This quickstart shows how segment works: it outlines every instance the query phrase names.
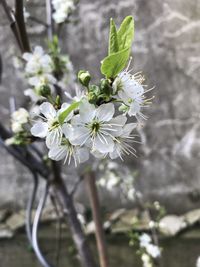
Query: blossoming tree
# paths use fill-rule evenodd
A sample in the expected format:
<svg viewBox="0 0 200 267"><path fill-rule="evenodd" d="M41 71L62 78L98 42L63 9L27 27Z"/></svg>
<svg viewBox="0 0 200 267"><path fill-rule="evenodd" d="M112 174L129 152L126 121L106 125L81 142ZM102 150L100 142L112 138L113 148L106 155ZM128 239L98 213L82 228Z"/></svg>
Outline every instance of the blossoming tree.
<svg viewBox="0 0 200 267"><path fill-rule="evenodd" d="M48 52L40 46L31 47L26 30L26 25L24 21L24 8L22 0L16 1L14 14L5 0L1 0L2 5L6 13L17 41L21 50L24 69L29 87L24 93L30 100L29 109L20 108L11 113L11 133L1 125L1 142L10 153L28 167L34 176L35 186L27 210L27 231L30 243L43 266L51 266L42 254L38 244L37 231L39 220L48 194L60 205L63 214L69 223L73 238L80 256L80 261L84 267L94 267L95 263L83 232L74 206L73 195L68 192L67 184L63 180L60 161L69 165L73 164L77 165L82 163L86 165L89 158L103 159L107 157L113 160L119 158L123 160L124 156L137 155L132 143L136 142L134 131L147 118L143 111L151 102L151 98L146 97L146 93L152 90L143 85L144 77L140 72L132 74L130 69L131 61L130 53L134 34L134 24L132 16L127 16L123 21L118 29L111 18L110 26L108 54L101 62L101 70L102 78L97 84L93 84L90 73L85 70L79 71L76 82L72 73L72 66L67 56L61 54L58 37L56 35L56 29L64 24L70 15L75 9L75 2L71 0L46 0L48 44ZM99 209L99 203L95 181L95 169L90 166L84 169L83 176L88 185L91 206L96 228L96 237L101 267L109 267ZM32 225L31 218L31 213L38 183L38 174L46 180L46 187L39 203L35 217ZM156 257L159 253L151 243L148 236L141 236L140 243ZM36 145L43 140L48 151L44 153ZM76 94L70 94L68 90L69 82L75 87ZM48 154L48 160L44 160L44 154Z"/></svg>

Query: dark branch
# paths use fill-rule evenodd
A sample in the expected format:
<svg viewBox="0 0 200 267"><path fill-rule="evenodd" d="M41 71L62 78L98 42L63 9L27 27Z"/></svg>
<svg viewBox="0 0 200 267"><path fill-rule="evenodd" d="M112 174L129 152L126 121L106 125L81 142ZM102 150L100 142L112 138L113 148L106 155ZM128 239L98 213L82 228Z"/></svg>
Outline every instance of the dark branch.
<svg viewBox="0 0 200 267"><path fill-rule="evenodd" d="M23 0L15 0L15 16L18 26L20 33L21 40L23 47L23 52L30 52L30 46L28 36L26 31L26 27L24 19L24 9Z"/></svg>
<svg viewBox="0 0 200 267"><path fill-rule="evenodd" d="M11 10L11 8L10 8L5 0L0 0L4 10L10 23L10 27L14 35L18 45L21 51L23 52L23 45L21 41L21 36L20 31L16 22L14 15Z"/></svg>

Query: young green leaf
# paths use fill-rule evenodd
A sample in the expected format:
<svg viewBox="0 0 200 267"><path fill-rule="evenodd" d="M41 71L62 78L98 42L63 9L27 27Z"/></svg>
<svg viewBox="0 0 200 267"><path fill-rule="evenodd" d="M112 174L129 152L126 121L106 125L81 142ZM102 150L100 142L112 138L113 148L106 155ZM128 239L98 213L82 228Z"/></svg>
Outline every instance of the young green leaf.
<svg viewBox="0 0 200 267"><path fill-rule="evenodd" d="M126 48L130 48L131 47L134 35L134 21L132 16L127 16L123 21L117 33L119 49L119 51Z"/></svg>
<svg viewBox="0 0 200 267"><path fill-rule="evenodd" d="M60 124L62 125L64 123L65 119L71 112L77 108L78 108L78 107L80 103L80 101L76 102L73 102L69 107L59 114L59 115L58 119Z"/></svg>
<svg viewBox="0 0 200 267"><path fill-rule="evenodd" d="M109 42L108 55L110 55L119 51L118 41L117 32L116 26L112 18L110 20L110 27Z"/></svg>
<svg viewBox="0 0 200 267"><path fill-rule="evenodd" d="M108 78L114 78L116 77L118 73L122 71L126 65L129 58L130 50L130 48L126 48L105 58L102 62L101 69L101 73L105 75Z"/></svg>

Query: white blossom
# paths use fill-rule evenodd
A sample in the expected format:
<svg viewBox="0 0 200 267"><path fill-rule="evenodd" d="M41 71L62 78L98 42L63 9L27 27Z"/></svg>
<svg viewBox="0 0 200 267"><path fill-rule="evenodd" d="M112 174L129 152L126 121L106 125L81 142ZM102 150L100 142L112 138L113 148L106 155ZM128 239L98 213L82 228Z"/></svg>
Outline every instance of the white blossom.
<svg viewBox="0 0 200 267"><path fill-rule="evenodd" d="M149 244L146 246L146 250L149 255L151 255L151 257L155 258L160 257L161 251L160 253L160 248L157 246L153 244Z"/></svg>
<svg viewBox="0 0 200 267"><path fill-rule="evenodd" d="M129 144L133 142L134 142L134 136L130 133L136 128L136 124L135 123L132 123L124 125L121 132L117 132L115 136L114 143L114 147L113 151L109 153L111 159L115 159L119 156L122 160L123 155L128 155L132 154L132 155L136 156L135 154L136 150Z"/></svg>
<svg viewBox="0 0 200 267"><path fill-rule="evenodd" d="M140 247L145 247L149 244L151 243L151 238L148 234L144 233L139 237Z"/></svg>
<svg viewBox="0 0 200 267"><path fill-rule="evenodd" d="M144 253L143 255L142 253L141 259L143 263L143 267L153 267L150 256L148 254Z"/></svg>
<svg viewBox="0 0 200 267"><path fill-rule="evenodd" d="M19 108L19 109L13 112L11 116L11 128L14 133L15 133L19 132L23 130L23 124L27 123L29 118L29 114L27 110L23 108Z"/></svg>
<svg viewBox="0 0 200 267"><path fill-rule="evenodd" d="M62 131L64 135L60 144L57 144L51 147L48 154L49 158L50 158L57 161L64 159L64 164L67 160L69 165L71 162L72 157L75 163L75 166L77 166L77 163L82 163L88 160L89 156L89 154L88 149L84 147L74 146L70 141L72 138L74 134L73 129L70 124L64 124L62 127Z"/></svg>
<svg viewBox="0 0 200 267"><path fill-rule="evenodd" d="M127 69L118 74L118 75L114 81L113 84L113 90L117 95L119 100L123 102L121 108L128 113L129 116L135 116L139 122L142 119L146 120L148 118L141 112L142 108L147 107L149 106L150 102L151 99L146 99L145 94L147 92L151 90L152 90L152 88L148 90L144 91L144 85L142 85L144 78L140 73L134 74L136 75L131 75L129 71L128 72Z"/></svg>
<svg viewBox="0 0 200 267"><path fill-rule="evenodd" d="M113 118L114 113L115 111L113 103L103 104L97 108L93 105L89 103L86 100L81 102L80 107L79 115L76 115L72 120L72 124L75 128L75 133L73 143L80 146L85 145L92 148L90 149L94 152L96 151L102 153L102 154L112 152L114 148L114 141L113 141L116 131L120 132L126 121L126 119L124 116L120 116Z"/></svg>
<svg viewBox="0 0 200 267"><path fill-rule="evenodd" d="M160 253L160 248L157 246L153 244L152 245L152 240L150 236L147 234L145 233L143 234L139 237L140 247L145 248L147 253L153 258L155 258L160 257L161 251Z"/></svg>
<svg viewBox="0 0 200 267"><path fill-rule="evenodd" d="M73 0L53 0L52 3L54 9L53 18L54 19L56 23L61 23L65 21L68 18L69 14L75 10L75 5Z"/></svg>
<svg viewBox="0 0 200 267"><path fill-rule="evenodd" d="M45 138L46 136L46 144L48 148L59 145L61 143L62 139L63 132L62 131L62 127L59 122L58 117L61 111L69 106L68 104L64 103L59 111L56 111L52 104L48 103L49 102L44 102L44 103L40 105L40 113L43 115L42 120L35 123L31 130L32 135L37 136L35 137ZM71 118L72 114L71 113L67 116L66 121L67 121Z"/></svg>
<svg viewBox="0 0 200 267"><path fill-rule="evenodd" d="M30 75L41 75L45 73L50 73L52 72L53 64L50 56L46 54L45 53L42 47L38 46L36 46L33 52L34 53L24 53L23 55L23 59L27 62L25 68L25 72Z"/></svg>

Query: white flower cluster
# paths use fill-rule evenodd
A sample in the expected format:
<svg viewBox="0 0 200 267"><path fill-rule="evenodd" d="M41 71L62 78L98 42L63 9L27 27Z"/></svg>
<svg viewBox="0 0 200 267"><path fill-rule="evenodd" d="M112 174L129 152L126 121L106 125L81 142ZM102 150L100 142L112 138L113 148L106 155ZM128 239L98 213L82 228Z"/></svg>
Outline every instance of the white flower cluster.
<svg viewBox="0 0 200 267"><path fill-rule="evenodd" d="M14 133L18 133L24 130L23 125L27 123L28 123L29 118L29 114L27 110L23 108L19 108L19 109L12 113L11 118L11 128L13 132Z"/></svg>
<svg viewBox="0 0 200 267"><path fill-rule="evenodd" d="M121 158L125 155L135 155L136 151L132 146L131 142L135 142L135 136L131 133L137 128L137 123L127 123L127 115L134 116L140 123L141 119L146 119L146 116L142 114L141 109L145 106L149 104L149 100L145 98L144 94L148 91L144 91L143 81L143 77L140 73L133 77L126 69L116 77L112 84L112 95L108 103L104 102L101 104L91 104L88 93L89 92L81 93L73 99L78 103L76 115L71 111L61 124L58 116L71 104L64 103L60 110L56 110L50 103L46 102L40 106L40 112L42 115L42 120L34 125L31 130L32 135L42 138L46 138L46 144L49 149L49 157L54 160L60 160L64 158L69 164L74 157L75 164L86 161L89 157L89 152L97 158L104 158L108 156L112 159ZM28 61L26 68L28 73L34 73L38 70L43 73L48 67L51 64L46 64L46 60L42 60L38 67L33 62L38 62L32 54L32 60ZM120 102L120 106L119 110L122 114L116 115L114 102ZM115 178L110 180L109 187L113 187L117 182ZM134 198L134 191L132 190L129 195ZM49 59L45 58L50 63Z"/></svg>
<svg viewBox="0 0 200 267"><path fill-rule="evenodd" d="M42 115L42 121L37 122L32 128L31 131L32 135L42 138L46 138L46 144L49 149L49 157L54 160L60 160L64 158L70 163L72 157L76 163L86 161L89 157L89 150L94 155L98 157L104 157L108 155L112 158L122 157L122 155L132 153L132 148L128 143L132 138L131 133L135 126L133 123L125 124L127 120L126 116L121 115L114 117L115 109L113 103L104 104L97 107L94 105L89 103L86 98L83 98L79 106L79 115L74 115L72 111L65 119L64 123L60 125L59 118L59 114L69 106L67 103L63 104L60 110L56 111L54 107L49 102L44 102L40 107L40 112Z"/></svg>
<svg viewBox="0 0 200 267"><path fill-rule="evenodd" d="M147 254L151 257L153 258L157 258L160 257L161 253L160 248L157 246L153 244L152 245L152 240L150 236L147 234L146 233L142 234L139 238L139 243L140 247L145 249L146 252L145 255Z"/></svg>
<svg viewBox="0 0 200 267"><path fill-rule="evenodd" d="M52 93L53 89L53 84L57 83L56 82L56 80L53 74L53 64L52 60L50 56L44 52L43 48L37 45L34 49L33 53L24 53L22 58L26 61L25 72L28 78L28 83L34 88L32 88L25 90L24 94L32 99L33 102L37 102L41 97L41 95L40 91L42 87L48 86L48 89L49 87Z"/></svg>
<svg viewBox="0 0 200 267"><path fill-rule="evenodd" d="M69 14L75 10L75 5L73 0L53 0L52 3L54 9L53 18L56 23L62 23L68 18Z"/></svg>
<svg viewBox="0 0 200 267"><path fill-rule="evenodd" d="M100 187L104 188L109 191L116 189L116 191L122 202L127 202L127 200L132 201L136 199L134 198L141 196L141 193L134 188L134 183L135 177L137 173L130 171L130 169L117 163L117 162L110 161L108 162L102 162L99 166L99 171L101 172L100 177L100 178L97 183Z"/></svg>

